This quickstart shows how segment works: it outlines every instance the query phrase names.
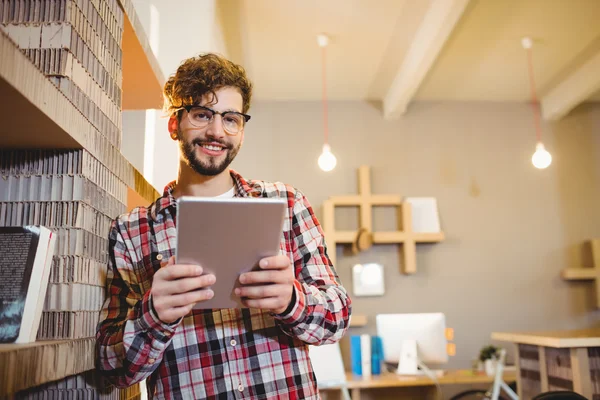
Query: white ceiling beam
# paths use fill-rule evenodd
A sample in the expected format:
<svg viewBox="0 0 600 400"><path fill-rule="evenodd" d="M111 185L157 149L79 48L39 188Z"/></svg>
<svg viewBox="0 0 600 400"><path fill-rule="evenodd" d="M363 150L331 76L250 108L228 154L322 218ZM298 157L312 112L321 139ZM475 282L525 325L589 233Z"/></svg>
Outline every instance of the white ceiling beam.
<svg viewBox="0 0 600 400"><path fill-rule="evenodd" d="M437 58L468 4L470 0L431 0L431 4L420 25L401 65L384 99L383 109L385 118L390 119L397 118L406 112L408 106L416 92Z"/></svg>
<svg viewBox="0 0 600 400"><path fill-rule="evenodd" d="M541 102L543 119L556 121L567 115L574 108L600 90L600 50L597 53L578 66L575 70L553 88L547 95L543 96Z"/></svg>

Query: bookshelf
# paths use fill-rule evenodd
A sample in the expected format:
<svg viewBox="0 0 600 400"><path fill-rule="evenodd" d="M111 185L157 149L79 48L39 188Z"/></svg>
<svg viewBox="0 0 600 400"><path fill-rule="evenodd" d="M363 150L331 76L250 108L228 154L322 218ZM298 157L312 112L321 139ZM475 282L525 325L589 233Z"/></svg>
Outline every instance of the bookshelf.
<svg viewBox="0 0 600 400"><path fill-rule="evenodd" d="M94 182L102 195L117 201L125 211L139 205L147 205L160 195L123 156L120 150L120 113L125 110L160 108L162 104L162 89L165 79L151 50L146 36L130 0L46 0L47 7L55 7L56 15L69 17L69 12L92 12L109 17L110 21L96 20L89 28L107 26L114 39L90 29L79 32L86 45L90 39L96 40L101 47L89 45L90 52L105 52L97 56L98 65L107 69L119 90L107 109L106 102L94 100L110 98L111 93L98 93L102 85L91 91L82 90L80 94L90 97L83 100L98 106L106 122L112 118L111 133L98 127L107 126L104 120L94 120L93 115L84 114L81 104L77 105L56 83L60 81L34 64L15 38L9 35L10 23L0 20L0 115L3 123L0 127L0 151L11 149L82 149L95 159L104 176L109 175L116 181L118 196L100 182ZM0 344L0 398L10 397L24 390L29 390L91 371L95 368L94 337L83 337L63 340L41 340L27 344ZM137 397L137 391L116 391L106 398L106 388L97 387L103 391L103 398L125 399ZM64 20L56 22L52 20L41 23L20 23L33 29L50 25L70 25ZM56 49L73 53L73 64L80 62L76 49ZM84 78L92 82L94 69L79 69L89 74ZM109 40L116 40L118 46L104 46ZM107 68L106 60L113 62L119 68ZM17 8L26 7L25 2L15 2ZM58 13L59 7L64 7L64 15ZM78 380L90 380L87 376Z"/></svg>
<svg viewBox="0 0 600 400"><path fill-rule="evenodd" d="M83 116L68 100L47 78L43 73L36 68L9 37L0 30L0 57L3 61L0 65L0 117L3 122L0 126L0 148L42 147L47 148L71 148L82 147L85 133L90 130L91 125Z"/></svg>
<svg viewBox="0 0 600 400"><path fill-rule="evenodd" d="M87 339L42 341L26 344L14 344L0 345L0 364L11 368L0 368L0 397L15 393L19 391L41 385L45 383L62 379L68 376L79 374L94 369L94 351L95 341L92 337Z"/></svg>
<svg viewBox="0 0 600 400"><path fill-rule="evenodd" d="M589 248L589 252L590 258L586 264L590 266L572 267L564 269L561 273L562 279L569 281L585 281L593 283L595 288L596 308L600 310L600 239L590 239L585 244L585 248Z"/></svg>
<svg viewBox="0 0 600 400"><path fill-rule="evenodd" d="M0 101L3 105L0 109L0 113L3 123L0 127L0 148L10 147L19 148L25 147L66 148L85 147L86 134L92 131L92 125L77 109L20 50L16 44L0 29L0 72ZM130 0L119 0L125 12L125 28L123 32L123 78L122 111L158 108L162 107L162 89L165 79L153 54L140 22ZM99 156L90 148L89 151L95 156Z"/></svg>

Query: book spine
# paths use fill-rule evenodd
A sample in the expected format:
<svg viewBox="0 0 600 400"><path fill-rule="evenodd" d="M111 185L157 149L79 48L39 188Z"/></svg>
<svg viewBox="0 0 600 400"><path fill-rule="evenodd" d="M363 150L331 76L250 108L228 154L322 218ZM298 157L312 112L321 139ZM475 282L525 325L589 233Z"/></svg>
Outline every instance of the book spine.
<svg viewBox="0 0 600 400"><path fill-rule="evenodd" d="M351 350L351 363L352 373L359 376L362 376L362 368L361 345L361 336L355 335L350 336Z"/></svg>
<svg viewBox="0 0 600 400"><path fill-rule="evenodd" d="M383 359L383 349L381 337L377 336L373 336L371 346L372 344L371 351L372 355L371 362L371 371L373 375L380 375L382 367Z"/></svg>
<svg viewBox="0 0 600 400"><path fill-rule="evenodd" d="M360 336L361 354L361 365L362 373L365 378L369 378L371 375L371 364L372 366L371 357L371 336L367 334L363 334Z"/></svg>

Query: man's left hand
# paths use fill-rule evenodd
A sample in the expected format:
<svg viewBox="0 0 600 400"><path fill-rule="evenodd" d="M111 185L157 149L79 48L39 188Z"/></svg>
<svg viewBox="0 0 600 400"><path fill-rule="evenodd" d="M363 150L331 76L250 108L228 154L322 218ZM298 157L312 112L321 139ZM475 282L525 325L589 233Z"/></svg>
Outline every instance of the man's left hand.
<svg viewBox="0 0 600 400"><path fill-rule="evenodd" d="M242 298L242 302L248 307L272 311L276 314L279 314L286 310L290 304L293 295L295 278L293 266L289 258L285 254L261 259L258 265L259 269L241 274L239 280L242 286L235 289L235 294Z"/></svg>

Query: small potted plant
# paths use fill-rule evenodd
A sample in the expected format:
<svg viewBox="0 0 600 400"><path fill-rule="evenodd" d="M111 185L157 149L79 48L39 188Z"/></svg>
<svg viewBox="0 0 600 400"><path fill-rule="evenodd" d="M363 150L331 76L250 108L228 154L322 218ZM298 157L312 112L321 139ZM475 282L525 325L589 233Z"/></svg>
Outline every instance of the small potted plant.
<svg viewBox="0 0 600 400"><path fill-rule="evenodd" d="M498 347L491 345L483 347L480 351L479 360L483 367L486 373L486 375L490 376L494 375L498 358L498 353L500 349Z"/></svg>

